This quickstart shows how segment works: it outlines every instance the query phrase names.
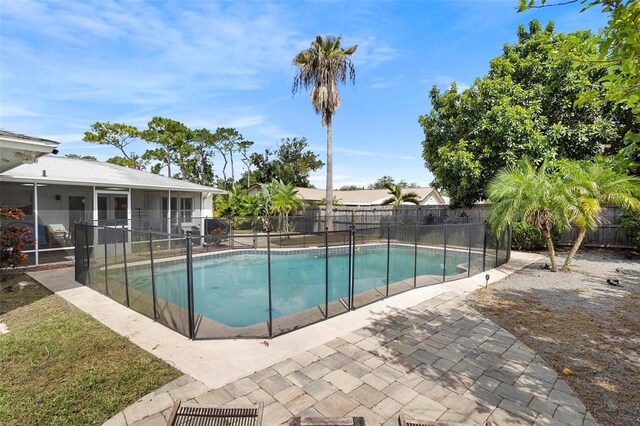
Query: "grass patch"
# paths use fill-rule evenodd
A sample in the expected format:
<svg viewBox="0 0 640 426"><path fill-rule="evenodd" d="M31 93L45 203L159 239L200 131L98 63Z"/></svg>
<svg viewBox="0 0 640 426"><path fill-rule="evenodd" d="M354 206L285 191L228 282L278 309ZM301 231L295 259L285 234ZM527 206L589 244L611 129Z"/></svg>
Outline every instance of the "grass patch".
<svg viewBox="0 0 640 426"><path fill-rule="evenodd" d="M41 299L52 294L48 289L38 283L26 274L11 274L4 281L0 281L0 316L19 307L25 306L33 302ZM22 287L17 283L24 281L28 283L26 286Z"/></svg>
<svg viewBox="0 0 640 426"><path fill-rule="evenodd" d="M1 320L9 326L10 334L0 335L0 424L7 425L47 424L52 425L85 424L101 424L144 395L180 376L179 371L143 350L68 303L58 296L47 292L38 284L34 283L26 288L33 287L30 294L43 296L25 304L26 296L22 295L22 307L17 307L0 316ZM13 306L17 303L5 301L6 293L0 293L4 306Z"/></svg>

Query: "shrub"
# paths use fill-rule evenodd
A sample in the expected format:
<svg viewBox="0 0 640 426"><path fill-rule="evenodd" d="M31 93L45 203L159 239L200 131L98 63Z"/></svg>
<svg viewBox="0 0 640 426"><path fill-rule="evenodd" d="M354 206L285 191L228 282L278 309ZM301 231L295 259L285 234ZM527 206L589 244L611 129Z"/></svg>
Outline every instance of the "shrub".
<svg viewBox="0 0 640 426"><path fill-rule="evenodd" d="M640 250L640 215L638 212L634 212L630 210L623 210L620 222L623 227L631 236L635 246L636 250Z"/></svg>
<svg viewBox="0 0 640 426"><path fill-rule="evenodd" d="M4 280L12 270L26 263L28 259L28 255L23 252L25 246L34 242L31 228L15 222L4 222L7 220L19 221L24 215L21 209L0 206L0 280Z"/></svg>
<svg viewBox="0 0 640 426"><path fill-rule="evenodd" d="M522 250L527 251L542 250L546 249L546 242L541 232L535 227L520 221L513 223L512 230L512 250Z"/></svg>

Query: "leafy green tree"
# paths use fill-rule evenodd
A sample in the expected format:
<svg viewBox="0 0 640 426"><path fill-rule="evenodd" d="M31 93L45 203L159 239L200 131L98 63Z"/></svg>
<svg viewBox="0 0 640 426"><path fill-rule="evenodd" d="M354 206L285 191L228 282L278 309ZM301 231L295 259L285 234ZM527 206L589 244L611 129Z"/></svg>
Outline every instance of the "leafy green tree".
<svg viewBox="0 0 640 426"><path fill-rule="evenodd" d="M65 158L81 159L86 160L97 161L97 158L94 156L86 155L82 155L71 153L65 155Z"/></svg>
<svg viewBox="0 0 640 426"><path fill-rule="evenodd" d="M521 219L528 224L540 230L546 241L552 271L556 272L556 258L552 235L552 229L564 229L569 227L569 220L567 214L569 206L569 196L567 187L559 176L549 172L547 159L538 168L527 158L518 161L516 165L502 169L490 183L488 187L489 200L493 206L487 219L497 235L501 234L511 223Z"/></svg>
<svg viewBox="0 0 640 426"><path fill-rule="evenodd" d="M569 187L570 201L568 208L569 219L578 227L579 231L576 240L568 254L562 269L565 272L569 272L572 261L582 243L587 231L596 229L602 221L602 205L613 205L637 212L640 211L640 201L637 197L640 193L640 178L629 175L620 169L619 165L612 158L599 156L593 161L571 161L565 160L557 163L560 180Z"/></svg>
<svg viewBox="0 0 640 426"><path fill-rule="evenodd" d="M407 192L403 192L403 187L398 184L393 184L387 183L385 187L389 192L389 197L384 201L383 201L382 205L392 205L397 206L408 203L417 205L421 202L417 193L411 191Z"/></svg>
<svg viewBox="0 0 640 426"><path fill-rule="evenodd" d="M344 185L338 189L341 191L351 191L360 190L364 190L364 187L359 186L355 185Z"/></svg>
<svg viewBox="0 0 640 426"><path fill-rule="evenodd" d="M251 164L254 166L254 171L247 170L247 181L258 183L267 183L277 179L296 187L310 187L309 176L310 172L314 171L322 167L324 164L313 151L307 149L307 140L304 138L283 139L275 150L267 148L263 153L254 153L250 155Z"/></svg>
<svg viewBox="0 0 640 426"><path fill-rule="evenodd" d="M158 148L148 150L143 154L142 159L158 162L152 166L151 172L158 173L166 166L168 177L172 177L172 165L177 165L181 173L174 177L180 178L184 177L188 180L190 174L188 168L188 159L193 153L193 131L182 123L168 118L158 117L153 117L148 124L148 129L141 132L141 137L148 142L159 145Z"/></svg>
<svg viewBox="0 0 640 426"><path fill-rule="evenodd" d="M603 13L609 14L609 19L606 26L600 32L597 39L592 40L598 49L586 58L582 57L576 58L576 62L582 64L586 63L598 68L605 66L606 72L599 80L603 92L594 87L581 93L579 103L594 101L598 103L609 102L623 105L632 111L635 124L628 134L626 139L629 144L637 144L640 139L639 131L640 117L640 36L640 3L636 0L575 0L552 2L544 0L519 0L519 12L532 8L555 6L579 2L586 5L581 11L600 5ZM574 44L576 40L568 40Z"/></svg>
<svg viewBox="0 0 640 426"><path fill-rule="evenodd" d="M529 25L528 31L521 25L518 30L518 43L504 45L503 54L491 61L488 75L476 80L469 89L459 92L455 84L442 93L435 87L430 92L432 109L429 114L420 116L419 121L424 131L423 156L426 165L436 177L432 185L449 193L452 207L468 206L486 198L486 185L502 167L515 165L517 159L527 156L538 164L543 158L560 159L588 159L603 151L616 151L629 127L629 110L611 103L577 105L575 101L581 93L591 88L604 74L604 69L584 64L573 64L571 57L560 48L567 45L574 56L586 56L594 52L595 36L588 31L579 31L567 35L555 32L553 24L549 23L544 30L535 19ZM566 41L570 38L575 41L570 44Z"/></svg>
<svg viewBox="0 0 640 426"><path fill-rule="evenodd" d="M84 133L83 141L88 142L111 146L119 150L123 156L115 156L107 160L107 162L139 170L145 170L149 162L133 152L129 151L128 146L141 138L141 133L136 127L121 123L97 122L91 125L91 130Z"/></svg>
<svg viewBox="0 0 640 426"><path fill-rule="evenodd" d="M396 183L393 177L386 175L385 175L380 178L377 179L374 183L370 184L369 184L367 189L385 189L387 184L388 186L389 184L393 185Z"/></svg>
<svg viewBox="0 0 640 426"><path fill-rule="evenodd" d="M340 105L340 99L338 89L338 82L345 83L348 79L355 84L355 68L350 58L357 50L357 45L344 49L341 45L342 38L338 36L317 36L309 48L298 53L292 62L298 67L298 71L294 79L292 91L294 94L303 88L311 89L310 99L315 112L322 115L322 126L327 128L326 197L326 223L328 228L332 230L332 220L333 204L329 201L333 199L333 172L332 149L332 118Z"/></svg>

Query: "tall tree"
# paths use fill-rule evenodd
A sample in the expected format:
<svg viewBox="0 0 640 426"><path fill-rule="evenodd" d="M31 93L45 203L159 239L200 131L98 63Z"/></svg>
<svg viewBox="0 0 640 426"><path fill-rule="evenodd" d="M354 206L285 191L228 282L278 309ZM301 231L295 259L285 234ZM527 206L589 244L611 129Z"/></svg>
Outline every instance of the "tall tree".
<svg viewBox="0 0 640 426"><path fill-rule="evenodd" d="M310 100L315 112L322 115L322 124L327 130L327 159L326 166L327 170L326 189L326 223L328 228L332 229L333 199L332 125L332 117L340 105L340 99L338 89L338 82L346 83L348 78L355 85L355 68L350 58L357 50L357 44L346 49L341 46L342 36L317 36L309 48L298 53L293 60L294 65L298 67L297 73L294 79L292 91L294 94L303 88L307 89L311 88Z"/></svg>
<svg viewBox="0 0 640 426"><path fill-rule="evenodd" d="M145 170L148 163L146 160L128 149L129 145L141 138L141 132L135 127L123 123L97 122L91 125L91 130L84 133L83 139L85 142L96 143L102 145L109 145L119 150L123 156L114 156L107 160L107 162L139 170Z"/></svg>
<svg viewBox="0 0 640 426"><path fill-rule="evenodd" d="M314 171L322 167L324 164L313 151L307 149L308 144L305 137L302 138L283 139L275 150L270 148L265 149L264 153L254 153L250 155L250 160L255 169L254 172L247 171L247 181L258 183L268 183L275 179L280 180L295 187L310 187L309 176L310 172Z"/></svg>
<svg viewBox="0 0 640 426"><path fill-rule="evenodd" d="M567 215L569 203L569 195L565 183L556 175L549 172L547 159L538 168L527 158L518 161L516 166L512 166L502 169L490 183L488 187L489 200L492 206L488 220L497 235L501 234L509 224L521 219L540 230L544 237L547 245L552 271L556 272L556 255L551 233L553 229L564 229L569 227L569 220Z"/></svg>
<svg viewBox="0 0 640 426"><path fill-rule="evenodd" d="M588 31L578 31L570 34L556 33L552 22L543 29L535 19L526 31L521 25L518 30L518 43L504 45L503 54L491 61L488 75L476 80L469 89L459 92L455 84L443 93L434 87L430 93L432 109L429 114L420 117L419 121L424 130L423 155L426 165L435 176L434 186L450 193L452 206L469 206L486 197L486 185L502 167L515 165L517 159L527 156L538 162L545 158L589 159L603 150L616 152L629 128L629 109L612 103L576 105L575 101L582 92L591 88L605 73L604 69L584 64L575 66L569 54L561 50L569 38L576 41L569 47L573 55L584 57L596 50L592 42L597 38Z"/></svg>
<svg viewBox="0 0 640 426"><path fill-rule="evenodd" d="M386 184L385 187L389 192L389 197L381 205L392 205L397 206L408 203L416 205L419 205L420 201L417 193L411 191L403 192L403 187L398 184Z"/></svg>
<svg viewBox="0 0 640 426"><path fill-rule="evenodd" d="M153 117L148 124L148 128L141 133L142 138L148 142L159 145L158 148L147 150L142 159L159 162L152 167L152 172L159 173L165 166L167 169L167 176L172 178L172 165L177 165L182 174L175 177L182 177L188 174L188 158L193 152L193 146L191 142L194 136L192 131L182 123L171 119L160 117Z"/></svg>

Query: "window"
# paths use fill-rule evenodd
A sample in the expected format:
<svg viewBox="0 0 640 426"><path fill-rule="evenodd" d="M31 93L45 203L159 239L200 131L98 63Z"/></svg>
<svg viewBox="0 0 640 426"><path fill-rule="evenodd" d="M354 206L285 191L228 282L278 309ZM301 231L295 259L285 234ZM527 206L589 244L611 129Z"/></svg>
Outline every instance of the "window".
<svg viewBox="0 0 640 426"><path fill-rule="evenodd" d="M183 222L191 222L193 214L193 198L180 198L180 217Z"/></svg>
<svg viewBox="0 0 640 426"><path fill-rule="evenodd" d="M167 204L168 197L163 197L162 200L162 218L165 219L169 218ZM177 198L175 197L171 197L171 218L176 218L177 216Z"/></svg>

